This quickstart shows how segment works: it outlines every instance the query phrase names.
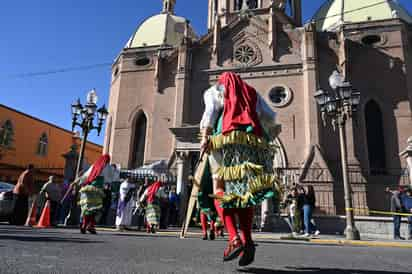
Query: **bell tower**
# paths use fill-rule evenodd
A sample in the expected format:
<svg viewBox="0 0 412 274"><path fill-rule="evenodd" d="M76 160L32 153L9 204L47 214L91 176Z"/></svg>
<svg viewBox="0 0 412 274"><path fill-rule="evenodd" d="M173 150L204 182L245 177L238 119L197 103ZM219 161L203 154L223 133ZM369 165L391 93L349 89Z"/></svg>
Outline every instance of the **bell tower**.
<svg viewBox="0 0 412 274"><path fill-rule="evenodd" d="M208 29L212 31L218 15L220 20L223 27L228 24L230 20L235 17L232 15L238 14L247 10L253 11L258 9L260 15L266 9L269 15L269 9L273 6L277 9L289 13L287 14L298 27L302 25L302 0L209 0L208 11Z"/></svg>
<svg viewBox="0 0 412 274"><path fill-rule="evenodd" d="M174 14L174 9L176 2L176 0L163 0L163 8L162 13L167 13Z"/></svg>

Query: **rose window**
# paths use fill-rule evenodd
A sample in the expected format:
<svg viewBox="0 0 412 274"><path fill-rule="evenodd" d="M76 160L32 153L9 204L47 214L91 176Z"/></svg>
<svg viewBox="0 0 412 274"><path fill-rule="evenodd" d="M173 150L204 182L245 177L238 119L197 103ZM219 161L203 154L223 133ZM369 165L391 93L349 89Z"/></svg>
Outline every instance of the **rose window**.
<svg viewBox="0 0 412 274"><path fill-rule="evenodd" d="M235 49L235 58L239 63L244 64L249 64L255 61L256 59L256 54L254 48L248 45L241 45Z"/></svg>

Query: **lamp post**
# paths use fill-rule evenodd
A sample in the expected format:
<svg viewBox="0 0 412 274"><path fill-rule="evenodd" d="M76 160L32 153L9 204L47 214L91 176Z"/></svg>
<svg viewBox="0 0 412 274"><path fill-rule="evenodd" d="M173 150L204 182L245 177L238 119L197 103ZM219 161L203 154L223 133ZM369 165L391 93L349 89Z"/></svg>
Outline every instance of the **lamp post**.
<svg viewBox="0 0 412 274"><path fill-rule="evenodd" d="M88 136L91 130L96 129L99 136L102 129L103 124L109 114L104 104L101 108L97 109L97 105L98 97L94 89L89 91L87 95L87 103L83 106L78 98L71 106L72 114L72 132L77 125L82 129L83 134L80 152L77 165L75 174L77 178L81 169L82 163L83 161L85 148ZM97 126L94 125L94 122L96 115L97 112Z"/></svg>
<svg viewBox="0 0 412 274"><path fill-rule="evenodd" d="M343 75L336 71L334 71L329 79L329 83L333 91L331 93L320 90L314 96L319 106L324 126L326 126L326 121L328 117L334 129L338 126L339 128L340 148L341 154L342 174L344 186L344 193L346 217L346 226L345 231L346 239L351 240L360 240L360 235L355 225L352 207L352 198L351 187L349 181L347 159L346 133L345 128L346 120L352 117L356 112L360 102L360 92L354 92L350 83L345 80Z"/></svg>

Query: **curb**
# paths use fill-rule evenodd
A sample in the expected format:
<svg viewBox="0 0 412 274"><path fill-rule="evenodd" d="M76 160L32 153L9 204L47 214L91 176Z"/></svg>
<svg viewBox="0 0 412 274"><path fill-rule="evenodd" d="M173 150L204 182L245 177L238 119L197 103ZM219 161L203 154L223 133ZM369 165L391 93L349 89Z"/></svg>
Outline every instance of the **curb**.
<svg viewBox="0 0 412 274"><path fill-rule="evenodd" d="M291 236L277 236L261 234L255 234L254 238L258 240L262 240L287 241L294 241L298 242L328 245L353 246L375 247L396 248L403 248L412 249L412 243L391 242L373 241L356 241L350 240L328 239L321 239L299 238ZM164 236L174 236L179 237L181 232L175 231L157 231L155 235ZM187 232L186 235L193 237L200 237L202 234L199 232ZM113 228L97 228L98 231L117 232L117 230ZM147 234L143 231L127 231L129 232L138 234L140 233Z"/></svg>
<svg viewBox="0 0 412 274"><path fill-rule="evenodd" d="M361 241L345 240L323 239L310 239L309 242L319 244L341 245L354 246L360 246L377 247L398 248L407 248L412 249L412 243L406 243L390 242L368 241Z"/></svg>

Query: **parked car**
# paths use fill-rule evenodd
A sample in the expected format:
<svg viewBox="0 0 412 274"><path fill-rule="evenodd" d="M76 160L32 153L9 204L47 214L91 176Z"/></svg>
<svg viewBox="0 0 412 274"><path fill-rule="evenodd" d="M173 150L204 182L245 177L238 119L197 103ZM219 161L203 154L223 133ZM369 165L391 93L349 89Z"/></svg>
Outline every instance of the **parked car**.
<svg viewBox="0 0 412 274"><path fill-rule="evenodd" d="M0 220L3 221L9 221L10 217L12 214L14 209L15 203L13 192L14 185L9 183L1 182L0 183Z"/></svg>

